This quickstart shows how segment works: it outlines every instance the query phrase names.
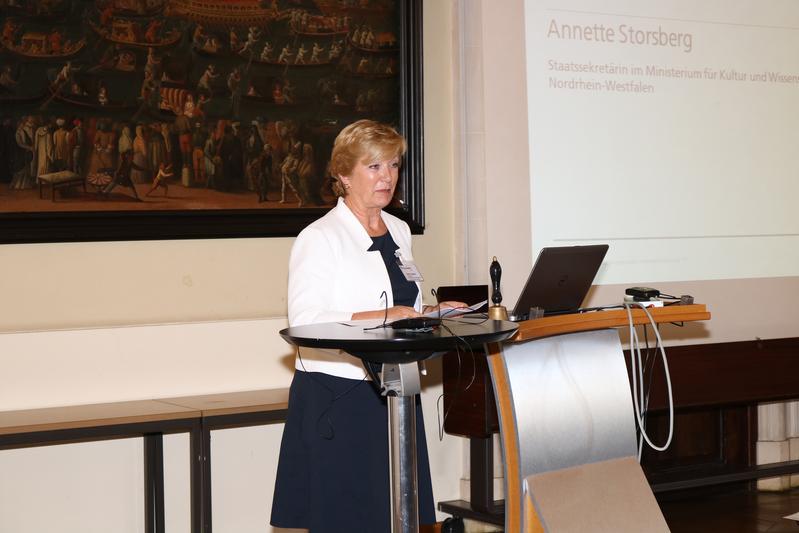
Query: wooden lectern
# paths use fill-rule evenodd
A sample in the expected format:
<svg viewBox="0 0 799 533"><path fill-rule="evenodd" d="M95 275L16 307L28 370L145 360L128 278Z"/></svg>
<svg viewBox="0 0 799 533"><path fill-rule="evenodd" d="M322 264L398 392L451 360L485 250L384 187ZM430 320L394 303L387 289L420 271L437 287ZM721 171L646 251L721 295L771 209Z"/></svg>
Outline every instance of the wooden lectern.
<svg viewBox="0 0 799 533"><path fill-rule="evenodd" d="M612 310L541 318L520 323L518 333L509 341L488 345L487 358L444 357L445 431L471 438L471 501L440 502L439 509L450 514L505 525L505 531L578 531L650 532L669 531L636 458L635 430L630 387L617 329L629 325L626 310ZM709 320L710 314L704 305L677 305L649 309L656 324ZM492 432L500 432L504 455L505 503L493 501ZM641 308L632 310L634 324L649 324L649 319ZM474 372L473 384L466 389Z"/></svg>

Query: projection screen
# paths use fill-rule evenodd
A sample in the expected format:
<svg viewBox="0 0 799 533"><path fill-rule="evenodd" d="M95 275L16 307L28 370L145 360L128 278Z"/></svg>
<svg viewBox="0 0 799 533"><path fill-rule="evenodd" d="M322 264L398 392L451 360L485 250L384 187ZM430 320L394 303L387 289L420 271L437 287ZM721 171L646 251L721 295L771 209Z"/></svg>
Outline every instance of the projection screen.
<svg viewBox="0 0 799 533"><path fill-rule="evenodd" d="M608 243L611 248L596 283L614 283L799 276L799 135L799 3L791 1L579 1L546 2L525 0L533 255L543 246Z"/></svg>

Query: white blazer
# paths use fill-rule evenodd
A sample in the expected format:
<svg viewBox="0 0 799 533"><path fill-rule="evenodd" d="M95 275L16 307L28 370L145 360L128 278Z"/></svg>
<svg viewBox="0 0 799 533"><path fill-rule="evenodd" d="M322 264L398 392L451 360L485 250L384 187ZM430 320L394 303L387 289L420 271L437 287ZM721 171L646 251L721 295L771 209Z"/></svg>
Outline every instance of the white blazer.
<svg viewBox="0 0 799 533"><path fill-rule="evenodd" d="M377 310L394 306L390 281L380 251L366 251L374 244L367 232L340 197L336 206L325 215L308 226L299 234L292 248L289 265L288 300L288 317L290 326L330 322L349 321L355 312ZM302 348L295 362L296 369L312 372L320 372L351 379L363 379L366 374L360 359L337 350L321 350ZM405 222L387 212L381 212L381 216L404 259L412 260L410 229ZM417 281L419 290L414 307L421 311L421 287ZM386 298L380 296L385 290Z"/></svg>

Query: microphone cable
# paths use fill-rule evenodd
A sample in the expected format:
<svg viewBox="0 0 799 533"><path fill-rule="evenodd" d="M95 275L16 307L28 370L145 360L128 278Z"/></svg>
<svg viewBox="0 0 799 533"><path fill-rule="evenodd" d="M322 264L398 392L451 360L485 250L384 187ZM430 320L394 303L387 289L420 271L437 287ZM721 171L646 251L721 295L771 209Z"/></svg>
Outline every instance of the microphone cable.
<svg viewBox="0 0 799 533"><path fill-rule="evenodd" d="M375 385L379 387L376 371L371 367L371 363L365 360L361 360L363 366L366 372L366 375L348 388L336 395L334 390L315 377L313 372L309 372L306 368L301 353L301 348L297 347L297 356L303 371L313 381L319 386L325 389L330 393L332 397L328 405L320 414L316 423L318 435L327 440L332 440L335 435L335 429L329 415L329 411L333 407L335 402L346 396L356 388L367 380L367 377L371 377ZM386 327L388 308L387 294L385 290L381 292L380 298L384 300L385 306L383 324L374 328L364 328L367 329L375 329L378 327ZM324 434L318 426L324 418L330 431Z"/></svg>
<svg viewBox="0 0 799 533"><path fill-rule="evenodd" d="M326 440L332 440L335 436L335 429L329 415L329 411L333 408L335 402L346 396L356 388L366 381L366 376L356 382L342 392L336 395L335 391L313 375L314 373L307 370L304 365L301 354L301 348L298 346L297 351L298 358L303 371L313 381L319 386L327 390L332 396L328 405L319 415L316 422L316 427L318 436ZM319 426L324 418L330 432L323 433Z"/></svg>
<svg viewBox="0 0 799 533"><path fill-rule="evenodd" d="M383 322L375 326L363 328L363 331L367 331L379 329L384 329L388 327L387 319L388 315L388 304L387 293L384 289L380 294L380 298L384 303L384 315Z"/></svg>
<svg viewBox="0 0 799 533"><path fill-rule="evenodd" d="M441 401L444 397L443 390L436 400L436 407L439 437L439 441L443 441L444 431L444 425L449 413L461 394L469 390L476 380L476 359L473 348L460 336L456 334L442 321L441 326L447 332L458 341L455 345L455 350L458 365L457 368L454 393L449 408L445 410L442 417ZM461 391L462 370L463 360L462 362L460 345L461 343L471 356L472 362L472 374L469 382Z"/></svg>

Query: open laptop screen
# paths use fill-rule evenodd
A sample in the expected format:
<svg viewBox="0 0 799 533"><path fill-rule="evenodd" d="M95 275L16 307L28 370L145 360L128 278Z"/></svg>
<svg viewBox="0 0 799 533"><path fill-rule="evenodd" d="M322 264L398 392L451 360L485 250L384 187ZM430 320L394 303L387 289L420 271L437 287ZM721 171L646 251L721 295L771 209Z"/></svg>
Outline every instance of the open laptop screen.
<svg viewBox="0 0 799 533"><path fill-rule="evenodd" d="M542 249L532 269L525 286L511 315L512 320L528 320L531 307L543 309L545 315L574 312L580 307L587 294L608 249L608 245L589 245L587 246L550 247Z"/></svg>

